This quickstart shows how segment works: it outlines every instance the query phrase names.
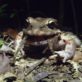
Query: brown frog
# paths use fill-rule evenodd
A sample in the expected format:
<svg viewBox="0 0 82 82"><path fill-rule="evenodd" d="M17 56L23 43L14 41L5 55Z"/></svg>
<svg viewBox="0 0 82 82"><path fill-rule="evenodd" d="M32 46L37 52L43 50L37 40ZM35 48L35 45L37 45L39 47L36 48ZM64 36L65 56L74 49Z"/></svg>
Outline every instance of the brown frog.
<svg viewBox="0 0 82 82"><path fill-rule="evenodd" d="M39 46L37 45L42 45L42 46L46 44L47 46L44 50L45 53L47 49L50 49L52 53L51 55L53 55L48 59L54 59L55 55L54 56L55 52L59 55L57 56L60 56L62 58L63 56L63 61L64 63L72 57L73 57L73 60L76 55L75 51L77 46L80 46L80 42L79 38L75 35L69 32L63 32L58 29L57 28L58 24L56 19L52 18L43 18L39 17L35 18L31 17L27 17L29 18L25 20L28 22L28 26L25 30L24 28L23 31L27 36L27 44L30 45ZM74 53L75 54L70 54L70 53ZM56 51L57 50L59 51Z"/></svg>
<svg viewBox="0 0 82 82"><path fill-rule="evenodd" d="M70 40L71 38L70 44L72 44L72 43L75 44L71 47L73 47L72 50L74 47L74 53L77 46L80 46L81 43L78 37L72 33L70 32L65 32L61 31L58 29L57 28L58 24L56 19L52 18L43 18L39 17L35 18L31 17L27 17L29 18L25 20L29 23L28 28L23 30L28 36L28 40L30 40L32 45L42 45L46 44L49 46L43 51L47 51L45 50L50 49L53 55L55 51L58 50L62 50L66 51L66 53L70 50L65 48L69 45L68 43L69 43L69 38ZM73 56L75 55L73 55L71 56L72 55L68 55L71 57L65 58L68 59ZM58 54L61 56L63 55ZM66 42L67 42L68 42L67 44ZM66 62L65 60L64 62Z"/></svg>

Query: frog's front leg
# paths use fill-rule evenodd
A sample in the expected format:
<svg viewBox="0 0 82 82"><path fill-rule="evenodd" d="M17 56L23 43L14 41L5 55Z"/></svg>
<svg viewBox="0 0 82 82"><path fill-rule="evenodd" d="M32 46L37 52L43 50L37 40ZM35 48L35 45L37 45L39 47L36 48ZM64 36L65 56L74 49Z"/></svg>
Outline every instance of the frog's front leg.
<svg viewBox="0 0 82 82"><path fill-rule="evenodd" d="M66 56L64 56L63 61L64 64L67 60L69 58Z"/></svg>

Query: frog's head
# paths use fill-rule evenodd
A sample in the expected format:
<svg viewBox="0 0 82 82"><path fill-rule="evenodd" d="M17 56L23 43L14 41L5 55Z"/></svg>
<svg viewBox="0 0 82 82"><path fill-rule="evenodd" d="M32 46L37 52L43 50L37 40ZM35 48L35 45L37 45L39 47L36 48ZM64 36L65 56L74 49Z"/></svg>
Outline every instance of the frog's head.
<svg viewBox="0 0 82 82"><path fill-rule="evenodd" d="M57 25L57 20L53 18L46 18L36 17L38 18L27 17L29 18L25 20L29 23L29 25L26 31L28 35L39 36L48 36L56 34L60 32L60 31L61 30L57 29L58 23Z"/></svg>
<svg viewBox="0 0 82 82"><path fill-rule="evenodd" d="M35 18L31 17L27 17L29 18L25 20L28 22L28 26L27 29L22 30L29 36L32 37L32 40L35 36L35 40L38 39L42 41L42 39L43 37L43 40L48 39L56 35L61 32L58 28L57 30L58 23L57 25L57 20L53 18L43 18L39 17Z"/></svg>

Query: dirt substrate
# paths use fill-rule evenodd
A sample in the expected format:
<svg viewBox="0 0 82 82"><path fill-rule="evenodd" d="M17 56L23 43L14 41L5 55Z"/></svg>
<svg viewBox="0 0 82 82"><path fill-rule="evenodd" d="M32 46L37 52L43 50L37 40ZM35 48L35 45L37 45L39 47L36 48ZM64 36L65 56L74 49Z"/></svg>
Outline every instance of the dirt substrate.
<svg viewBox="0 0 82 82"><path fill-rule="evenodd" d="M28 58L23 59L25 58L22 58L18 60L16 60L14 64L11 64L11 70L8 71L3 74L0 75L0 82L82 82L82 62L78 63L77 62L78 67L78 71L75 70L72 64L68 63L69 62L63 63L61 61L57 62L55 60L51 60L47 63L45 63L45 58L43 57L40 59L31 58L27 57Z"/></svg>

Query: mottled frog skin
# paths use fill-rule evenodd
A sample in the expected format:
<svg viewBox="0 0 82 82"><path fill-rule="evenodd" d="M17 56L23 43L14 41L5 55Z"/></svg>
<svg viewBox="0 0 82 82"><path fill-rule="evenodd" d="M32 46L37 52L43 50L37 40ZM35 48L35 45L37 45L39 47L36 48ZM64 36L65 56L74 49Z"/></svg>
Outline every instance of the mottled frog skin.
<svg viewBox="0 0 82 82"><path fill-rule="evenodd" d="M59 51L57 52L59 56L64 58L64 60L62 61L66 62L66 60L67 60L75 55L75 50L77 46L79 47L81 43L81 42L77 36L70 32L64 32L59 29L57 29L58 24L56 19L52 18L43 18L39 17L35 18L31 17L29 17L25 20L29 23L28 28L23 30L27 35L31 37L32 44L37 45L42 45L47 44L49 49L50 49L53 55L55 54L53 53L57 50ZM62 50L64 54L61 54L58 52L61 52ZM66 52L68 55L65 54ZM70 47L69 49L67 48ZM34 42L33 40L34 38ZM29 38L28 39L29 41Z"/></svg>
<svg viewBox="0 0 82 82"><path fill-rule="evenodd" d="M53 55L49 58L54 58L56 53L58 55L61 57L63 57L63 62L65 62L75 56L76 48L79 47L80 47L81 43L80 39L75 35L73 33L67 32L63 32L62 34L61 32L60 38L61 36L61 41L60 39L59 43L66 46L65 47L63 50L55 51L54 49L53 53L54 51L54 55ZM78 55L78 54L77 53L77 55Z"/></svg>

